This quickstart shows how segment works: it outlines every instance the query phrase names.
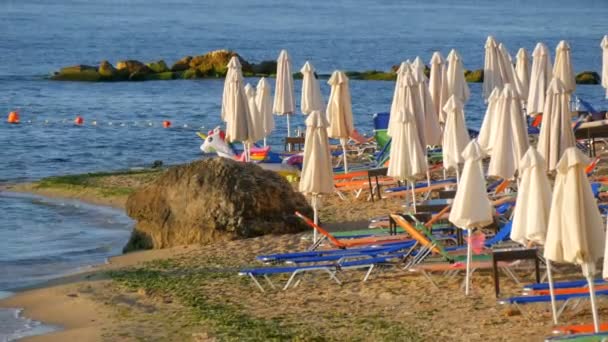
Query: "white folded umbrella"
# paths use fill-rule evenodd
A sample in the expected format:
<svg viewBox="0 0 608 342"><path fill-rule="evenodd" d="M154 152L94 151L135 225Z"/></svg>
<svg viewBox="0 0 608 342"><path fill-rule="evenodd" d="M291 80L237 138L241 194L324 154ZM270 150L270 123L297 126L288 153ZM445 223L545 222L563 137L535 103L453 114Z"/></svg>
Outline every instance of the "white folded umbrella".
<svg viewBox="0 0 608 342"><path fill-rule="evenodd" d="M556 52L555 61L553 68L553 77L558 79L562 82L567 93L571 93L575 91L576 86L575 77L572 64L570 47L567 42L562 40L559 43L556 48Z"/></svg>
<svg viewBox="0 0 608 342"><path fill-rule="evenodd" d="M415 82L414 86L418 95L415 98L415 105L413 112L416 118L417 129L422 148L426 151L427 145L440 145L442 137L441 127L435 109L427 83L428 80L424 74L425 66L420 57L417 57L411 67L412 75Z"/></svg>
<svg viewBox="0 0 608 342"><path fill-rule="evenodd" d="M306 132L303 162L299 187L299 191L312 196L311 202L314 212L314 222L318 225L318 205L319 197L323 194L331 194L334 190L332 164L327 132L329 124L322 112L315 110L310 113L306 120ZM317 238L315 229L313 239L316 244Z"/></svg>
<svg viewBox="0 0 608 342"><path fill-rule="evenodd" d="M470 91L467 83L464 77L464 68L462 63L462 59L458 52L454 49L452 49L449 54L447 58L448 64L447 74L448 86L448 96L456 96L461 102L466 103L470 96Z"/></svg>
<svg viewBox="0 0 608 342"><path fill-rule="evenodd" d="M506 47L503 43L500 43L498 47L499 57L499 63L501 74L504 84L511 84L517 93L519 94L523 93L522 86L516 76L515 68L513 64L511 56Z"/></svg>
<svg viewBox="0 0 608 342"><path fill-rule="evenodd" d="M329 137L339 139L343 149L344 167L345 173L348 173L348 167L346 151L346 144L351 134L354 129L351 98L350 94L348 77L341 71L335 71L327 82L331 87L331 91L327 108L327 117L329 122L328 133Z"/></svg>
<svg viewBox="0 0 608 342"><path fill-rule="evenodd" d="M606 89L606 97L608 100L608 35L605 35L602 40L600 46L602 49L602 73L601 82L602 86Z"/></svg>
<svg viewBox="0 0 608 342"><path fill-rule="evenodd" d="M281 50L277 62L277 69L274 99L273 112L278 115L286 115L287 119L287 136L291 136L290 125L290 115L295 113L296 108L295 105L293 77L290 58L286 50Z"/></svg>
<svg viewBox="0 0 608 342"><path fill-rule="evenodd" d="M315 70L312 64L308 60L300 70L303 76L302 83L301 101L300 106L303 114L308 114L315 110L323 112L325 109L325 105L321 93L320 85L315 75Z"/></svg>
<svg viewBox="0 0 608 342"><path fill-rule="evenodd" d="M528 98L526 102L526 111L528 115L542 113L544 109L546 93L553 74L551 60L547 46L542 43L537 43L532 55L533 59L529 86L528 91Z"/></svg>
<svg viewBox="0 0 608 342"><path fill-rule="evenodd" d="M447 117L446 123L444 129L443 140L442 144L443 148L443 167L447 170L454 168L457 174L457 178L459 179L459 164L465 163L465 159L462 154L470 139L467 129L463 107L463 104L457 96L453 95L448 101L444 107Z"/></svg>
<svg viewBox="0 0 608 342"><path fill-rule="evenodd" d="M595 300L594 279L597 261L603 256L605 244L604 224L586 174L585 169L589 161L583 153L575 147L567 148L556 167L557 173L549 217L548 228L544 252L544 257L553 262L580 264L584 275L588 281L595 331L599 331L599 322Z"/></svg>
<svg viewBox="0 0 608 342"><path fill-rule="evenodd" d="M249 139L248 143L253 144L259 140L264 139L264 119L257 107L256 100L256 89L249 84L246 84L244 89L248 100L249 112L249 119L251 131L249 133Z"/></svg>
<svg viewBox="0 0 608 342"><path fill-rule="evenodd" d="M459 228L467 230L469 239L467 250L467 268L465 294L468 295L470 286L470 269L472 257L472 249L471 242L472 230L476 228L482 228L493 223L493 209L485 187L485 180L483 174L481 162L483 155L481 149L474 139L467 146L462 153L462 157L466 160L463 170L462 177L459 183L449 216L449 221Z"/></svg>
<svg viewBox="0 0 608 342"><path fill-rule="evenodd" d="M479 133L477 137L477 141L480 146L486 155L491 155L492 147L496 137L491 134L497 131L497 127L499 120L497 120L498 101L500 97L501 93L500 88L494 88L488 100L487 106L486 110Z"/></svg>
<svg viewBox="0 0 608 342"><path fill-rule="evenodd" d="M447 64L440 52L434 52L430 62L430 68L429 89L438 118L440 123L445 123L445 113L443 108L448 99Z"/></svg>
<svg viewBox="0 0 608 342"><path fill-rule="evenodd" d="M498 49L498 43L493 36L488 36L484 48L485 48L484 65L483 92L483 96L486 102L488 101L491 94L496 87L501 90L505 82L503 80L500 70L500 57Z"/></svg>
<svg viewBox="0 0 608 342"><path fill-rule="evenodd" d="M253 125L252 127L251 116L249 106L249 101L243 85L242 80L237 73L233 73L227 80L228 84L227 90L225 94L226 104L225 110L226 130L226 140L230 142L239 141L243 143L247 161L248 157L248 144L252 141Z"/></svg>
<svg viewBox="0 0 608 342"><path fill-rule="evenodd" d="M520 96L525 103L528 97L529 90L530 76L530 67L529 56L528 51L524 48L520 48L516 56L516 64L515 69L517 78L522 87Z"/></svg>
<svg viewBox="0 0 608 342"><path fill-rule="evenodd" d="M396 118L398 114L397 113L403 106L403 99L402 82L403 76L406 72L410 72L410 64L406 62L402 62L396 73L397 75L396 79L394 92L391 104L387 134L388 132L389 136L392 130L395 125L396 120L393 118Z"/></svg>
<svg viewBox="0 0 608 342"><path fill-rule="evenodd" d="M242 67L237 56L233 56L229 61L227 68L227 73L226 73L224 86L222 99L221 116L222 121L226 122L226 110L228 105L226 104L228 93L228 89L230 85L230 80L234 77L232 76L236 74L239 79L241 83L243 82Z"/></svg>
<svg viewBox="0 0 608 342"><path fill-rule="evenodd" d="M558 162L567 148L575 146L576 142L573 131L571 127L571 121L572 113L570 109L570 96L561 80L557 78L553 78L548 88L543 111L542 123L540 131L537 149L547 163L548 171L554 171Z"/></svg>
<svg viewBox="0 0 608 342"><path fill-rule="evenodd" d="M263 118L264 146L266 146L266 140L267 138L275 128L274 118L272 114L272 104L271 88L270 84L264 76L259 81L256 87L256 103L259 112L262 118Z"/></svg>

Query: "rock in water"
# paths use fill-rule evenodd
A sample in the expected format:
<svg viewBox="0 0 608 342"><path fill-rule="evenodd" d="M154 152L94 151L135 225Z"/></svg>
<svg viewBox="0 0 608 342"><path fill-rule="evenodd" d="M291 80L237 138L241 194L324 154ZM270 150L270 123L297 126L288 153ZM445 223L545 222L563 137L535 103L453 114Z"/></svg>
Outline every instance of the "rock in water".
<svg viewBox="0 0 608 342"><path fill-rule="evenodd" d="M197 70L197 73L204 77L206 76L223 77L226 75L228 63L233 56L237 56L242 66L243 73L251 72L251 65L235 52L227 50L215 50L202 55L196 56L190 60L189 65L190 70Z"/></svg>
<svg viewBox="0 0 608 342"><path fill-rule="evenodd" d="M600 84L601 82L601 78L599 74L597 72L593 71L584 71L578 74L577 73L575 80L576 80L576 84L593 84L591 85Z"/></svg>
<svg viewBox="0 0 608 342"><path fill-rule="evenodd" d="M126 205L127 214L137 222L130 240L125 248L125 252L141 249L160 248L197 243L204 244L219 240L224 240L253 237L268 234L293 233L309 229L293 215L298 210L310 215L312 211L303 195L295 191L287 181L275 172L266 170L252 163L243 163L223 158L213 158L171 168L154 182L130 196Z"/></svg>
<svg viewBox="0 0 608 342"><path fill-rule="evenodd" d="M60 71L56 73L50 78L54 80L69 81L99 81L101 77L96 67L85 65L74 65L76 66L63 67Z"/></svg>
<svg viewBox="0 0 608 342"><path fill-rule="evenodd" d="M474 83L479 83L483 82L483 69L479 69L475 70L465 70L465 79L467 82Z"/></svg>
<svg viewBox="0 0 608 342"><path fill-rule="evenodd" d="M99 66L98 71L101 76L106 79L112 79L116 77L117 71L114 67L109 61L105 60L101 62Z"/></svg>
<svg viewBox="0 0 608 342"><path fill-rule="evenodd" d="M165 61L164 60L160 60L155 62L146 63L146 66L154 73L162 73L170 71Z"/></svg>
<svg viewBox="0 0 608 342"><path fill-rule="evenodd" d="M117 70L121 71L125 71L129 74L139 73L140 74L147 74L152 72L145 64L139 61L135 60L127 60L125 61L121 61L117 62L116 67Z"/></svg>
<svg viewBox="0 0 608 342"><path fill-rule="evenodd" d="M192 59L192 57L190 56L186 56L176 62L171 68L171 71L175 72L184 71L188 69L189 68L189 64Z"/></svg>

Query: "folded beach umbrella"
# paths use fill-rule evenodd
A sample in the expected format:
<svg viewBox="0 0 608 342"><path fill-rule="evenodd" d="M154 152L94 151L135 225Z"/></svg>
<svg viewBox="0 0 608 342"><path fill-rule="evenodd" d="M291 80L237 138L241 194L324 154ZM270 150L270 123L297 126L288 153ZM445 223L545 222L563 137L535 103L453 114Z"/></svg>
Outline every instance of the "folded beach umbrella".
<svg viewBox="0 0 608 342"><path fill-rule="evenodd" d="M499 98L495 117L496 123L493 128L496 130L490 133L494 140L491 146L491 157L487 172L488 176L494 176L506 179L510 179L514 177L520 161L528 148L527 124L524 121L523 111L520 98L511 84L507 83L504 87Z"/></svg>
<svg viewBox="0 0 608 342"><path fill-rule="evenodd" d="M502 42L498 46L500 71L504 84L511 84L517 93L519 94L523 93L522 86L516 76L515 68L513 64L511 56L506 47Z"/></svg>
<svg viewBox="0 0 608 342"><path fill-rule="evenodd" d="M273 109L273 112L278 115L286 115L287 121L287 136L290 136L290 115L295 113L296 108L295 106L293 78L290 58L286 50L281 50L277 62L277 69L275 89Z"/></svg>
<svg viewBox="0 0 608 342"><path fill-rule="evenodd" d="M403 181L409 181L411 184L413 206L415 212L416 204L414 182L416 176L426 173L428 169L425 150L420 143L416 122L413 110L416 99L419 95L415 86L415 81L410 71L406 71L401 80L401 88L404 106L394 113L394 126L390 133L392 140L390 154L390 163L387 171L387 175Z"/></svg>
<svg viewBox="0 0 608 342"><path fill-rule="evenodd" d="M256 89L249 84L246 84L244 89L248 100L250 126L249 139L248 143L252 144L264 138L265 135L264 130L264 119L257 107L256 100Z"/></svg>
<svg viewBox="0 0 608 342"><path fill-rule="evenodd" d="M264 146L266 146L266 140L275 127L274 119L272 113L272 101L271 88L270 84L264 76L259 81L256 87L256 104L261 117L263 118Z"/></svg>
<svg viewBox="0 0 608 342"><path fill-rule="evenodd" d="M526 102L526 111L528 115L543 113L546 93L553 74L551 61L548 48L545 44L538 42L532 54L533 60L532 64L528 94L528 98Z"/></svg>
<svg viewBox="0 0 608 342"><path fill-rule="evenodd" d="M602 40L600 45L602 49L603 53L602 60L602 75L601 82L602 86L606 89L606 97L608 100L608 35L605 35Z"/></svg>
<svg viewBox="0 0 608 342"><path fill-rule="evenodd" d="M496 125L498 124L497 116L498 104L501 93L500 88L494 88L488 100L486 111L483 120L479 133L477 137L477 141L480 146L486 155L490 155L491 153L493 143L496 137L491 134L497 131Z"/></svg>
<svg viewBox="0 0 608 342"><path fill-rule="evenodd" d="M544 252L544 257L553 262L577 264L581 266L583 274L588 280L589 290L594 324L596 333L599 327L594 290L594 276L596 269L596 262L603 256L605 240L604 224L586 174L585 169L589 161L583 153L575 147L567 148L556 167L557 172L549 217L547 234Z"/></svg>
<svg viewBox="0 0 608 342"><path fill-rule="evenodd" d="M515 65L516 76L521 86L521 91L520 95L525 104L527 100L529 91L530 75L530 67L529 56L528 51L524 48L520 48L516 56L516 67Z"/></svg>
<svg viewBox="0 0 608 342"><path fill-rule="evenodd" d="M315 110L310 113L305 122L307 126L305 140L303 164L299 186L299 190L304 193L312 196L311 202L314 212L314 222L318 225L318 205L319 197L323 194L331 194L334 190L332 165L327 132L329 125L325 116L321 111ZM314 236L314 243L317 239L315 229Z"/></svg>
<svg viewBox="0 0 608 342"><path fill-rule="evenodd" d="M322 98L320 85L315 75L315 70L312 64L308 60L300 70L303 76L302 82L301 103L301 110L303 114L310 114L313 110L321 111L325 111L325 105Z"/></svg>
<svg viewBox="0 0 608 342"><path fill-rule="evenodd" d="M415 97L413 112L415 116L420 141L422 148L426 151L427 145L440 145L442 137L441 129L428 86L426 77L424 73L425 67L420 57L417 57L412 65L412 75L414 79L414 84L415 92L419 95Z"/></svg>
<svg viewBox="0 0 608 342"><path fill-rule="evenodd" d="M519 164L519 173L521 180L519 185L512 223L510 238L514 241L519 243L527 247L531 245L544 245L546 240L551 202L552 193L550 183L546 173L546 165L542 156L538 153L534 147L529 147ZM554 324L557 324L557 314L553 288L550 261L547 260L547 272L549 276L549 281L553 318Z"/></svg>
<svg viewBox="0 0 608 342"><path fill-rule="evenodd" d="M237 56L233 56L229 61L227 68L227 74L226 72L224 87L222 99L221 116L222 121L226 122L226 114L227 102L226 104L227 98L231 95L228 92L230 84L230 81L233 77L233 75L237 75L242 84L243 80L242 71L242 67Z"/></svg>
<svg viewBox="0 0 608 342"><path fill-rule="evenodd" d="M461 156L466 160L464 166L461 180L460 180L449 217L449 221L459 228L468 230L469 241L471 237L473 228L482 228L493 223L493 209L486 190L481 161L483 154L475 139L467 145ZM470 286L470 270L472 255L472 251L471 240L467 244L467 268L465 294L468 295Z"/></svg>
<svg viewBox="0 0 608 342"><path fill-rule="evenodd" d="M253 129L252 124L248 98L245 92L242 79L237 73L233 73L227 80L228 84L226 94L225 120L226 122L226 139L228 142L239 141L243 142L246 158L248 161L248 145L252 140Z"/></svg>
<svg viewBox="0 0 608 342"><path fill-rule="evenodd" d="M488 102L492 92L496 88L502 89L504 82L500 70L500 57L498 49L498 44L493 36L488 36L485 45L485 49L483 83L483 96L485 101Z"/></svg>
<svg viewBox="0 0 608 342"><path fill-rule="evenodd" d="M396 73L397 74L394 93L391 104L387 133L390 134L397 121L394 119L398 116L397 112L403 107L403 89L402 80L406 72L410 72L410 64L407 62L402 62Z"/></svg>
<svg viewBox="0 0 608 342"><path fill-rule="evenodd" d="M448 64L447 74L448 86L448 96L456 96L461 102L466 103L468 100L470 95L470 91L467 83L464 77L464 69L461 57L458 52L454 49L452 49L449 54L447 58Z"/></svg>
<svg viewBox="0 0 608 342"><path fill-rule="evenodd" d="M571 120L572 114L570 108L570 96L561 80L557 78L553 78L548 88L545 103L537 150L543 157L547 163L548 171L552 171L556 169L558 162L567 148L575 146L576 143L573 131L571 127Z"/></svg>
<svg viewBox="0 0 608 342"><path fill-rule="evenodd" d="M555 61L553 68L553 77L557 78L561 81L565 88L566 92L571 94L575 90L576 86L575 77L572 64L570 47L567 42L562 40L558 44L556 48L556 52Z"/></svg>
<svg viewBox="0 0 608 342"><path fill-rule="evenodd" d="M465 116L464 115L463 104L457 96L452 95L444 107L447 117L444 129L443 140L442 144L443 148L443 165L444 169L448 170L452 168L456 169L457 179L459 179L459 164L465 162L464 156L462 154L470 139L466 126Z"/></svg>
<svg viewBox="0 0 608 342"><path fill-rule="evenodd" d="M430 62L430 70L429 89L436 113L437 113L440 123L445 123L445 113L443 108L448 99L447 64L445 60L439 52L434 52Z"/></svg>
<svg viewBox="0 0 608 342"><path fill-rule="evenodd" d="M354 129L351 98L350 94L348 77L341 71L335 71L327 82L331 87L331 91L327 108L327 117L329 122L328 133L329 137L339 139L343 149L344 167L345 173L348 173L348 168L346 150L346 145L351 133Z"/></svg>

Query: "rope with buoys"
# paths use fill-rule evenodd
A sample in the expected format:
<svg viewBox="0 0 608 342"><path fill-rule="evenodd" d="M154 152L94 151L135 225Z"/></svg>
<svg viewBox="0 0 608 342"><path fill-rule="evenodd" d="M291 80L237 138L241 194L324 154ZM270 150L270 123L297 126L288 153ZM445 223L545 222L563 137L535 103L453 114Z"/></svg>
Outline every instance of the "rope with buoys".
<svg viewBox="0 0 608 342"><path fill-rule="evenodd" d="M176 128L206 129L206 126L186 123L178 125L174 125L172 121L168 120L163 120L158 124L151 120L137 121L105 121L105 122L94 119L89 121L86 125L90 126L135 127L161 127L166 129L176 127ZM65 119L51 120L47 119L43 120L34 120L20 121L20 117L18 111L11 111L7 117L6 123L11 124L29 124L31 125L40 123L44 125L63 124L78 126L85 126L85 120L83 116L79 115L72 120Z"/></svg>

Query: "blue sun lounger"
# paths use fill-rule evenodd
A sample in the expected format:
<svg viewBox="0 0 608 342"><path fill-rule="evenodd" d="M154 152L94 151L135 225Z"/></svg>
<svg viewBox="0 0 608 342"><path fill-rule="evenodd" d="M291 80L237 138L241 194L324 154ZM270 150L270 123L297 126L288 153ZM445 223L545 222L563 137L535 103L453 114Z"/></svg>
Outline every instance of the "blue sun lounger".
<svg viewBox="0 0 608 342"><path fill-rule="evenodd" d="M344 254L334 253L327 255L308 257L299 257L287 259L284 261L289 264L296 264L315 263L340 260L346 257L366 256L371 257L375 257L381 255L393 254L405 249L409 249L401 255L404 258L411 254L416 242L412 240L406 244L396 245L386 248L377 248L358 252L360 253L352 253Z"/></svg>
<svg viewBox="0 0 608 342"><path fill-rule="evenodd" d="M359 259L352 260L348 260L348 257L342 259L335 263L315 264L302 266L278 267L256 268L241 270L238 274L242 276L246 276L250 277L261 291L266 292L256 277L263 277L267 282L271 288L276 289L276 287L269 277L270 275L283 274L292 274L282 290L287 290L292 284L297 275L302 273L319 271L327 273L331 279L341 285L341 281L336 277L336 272L351 269L368 268L363 280L366 281L376 265L386 263L395 258L402 258L404 254L391 254L387 255L374 257L369 257L355 256ZM293 288L299 284L299 280L294 283Z"/></svg>
<svg viewBox="0 0 608 342"><path fill-rule="evenodd" d="M558 282L554 282L554 288L557 289L572 288L581 287L585 287L589 284L585 278L581 280L569 281ZM549 290L549 283L537 283L524 286L524 291L541 290ZM602 279L596 279L593 284L606 284L606 281Z"/></svg>

